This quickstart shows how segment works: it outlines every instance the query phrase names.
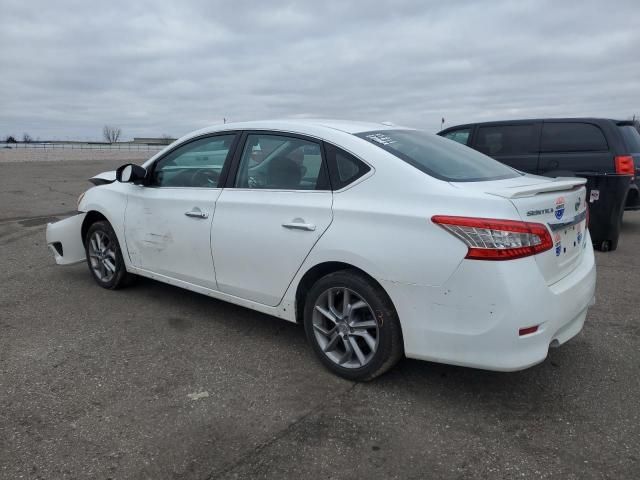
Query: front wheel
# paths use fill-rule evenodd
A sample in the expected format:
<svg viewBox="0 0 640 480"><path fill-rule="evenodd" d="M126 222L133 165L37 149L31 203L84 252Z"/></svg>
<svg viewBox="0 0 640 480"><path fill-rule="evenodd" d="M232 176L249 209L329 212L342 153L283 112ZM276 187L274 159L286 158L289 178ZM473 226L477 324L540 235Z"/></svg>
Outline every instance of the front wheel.
<svg viewBox="0 0 640 480"><path fill-rule="evenodd" d="M99 221L94 223L89 228L85 240L86 257L90 271L94 279L101 287L109 289L116 289L125 285L130 280L131 275L127 273L121 250L115 233L110 224L106 221Z"/></svg>
<svg viewBox="0 0 640 480"><path fill-rule="evenodd" d="M392 367L403 356L403 345L400 324L394 306L384 290L366 276L355 270L343 270L328 275L318 280L307 294L304 312L304 322L307 338L321 361L328 369L347 379L363 381L370 380L382 374Z"/></svg>

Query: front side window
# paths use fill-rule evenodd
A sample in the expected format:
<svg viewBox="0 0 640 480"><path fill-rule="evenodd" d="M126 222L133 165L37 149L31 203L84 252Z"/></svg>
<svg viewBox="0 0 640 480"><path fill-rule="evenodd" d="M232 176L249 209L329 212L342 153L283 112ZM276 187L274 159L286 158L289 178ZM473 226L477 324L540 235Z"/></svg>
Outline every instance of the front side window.
<svg viewBox="0 0 640 480"><path fill-rule="evenodd" d="M471 130L470 128L463 128L465 129L460 129L448 132L442 136L445 138L455 141L464 145L467 145L468 143Z"/></svg>
<svg viewBox="0 0 640 480"><path fill-rule="evenodd" d="M556 123L544 123L542 132L541 143L541 150L545 152L570 152L593 151L604 151L608 150L608 145L604 135L599 127L593 124L588 123L568 122Z"/></svg>
<svg viewBox="0 0 640 480"><path fill-rule="evenodd" d="M516 177L521 175L511 168L495 160L472 149L446 139L439 136L416 130L387 130L385 131L374 131L357 134L357 136L389 152L423 172L438 179L453 182L497 180Z"/></svg>
<svg viewBox="0 0 640 480"><path fill-rule="evenodd" d="M328 189L328 178L322 156L320 144L312 141L293 137L269 134L248 134L241 158L235 182L235 188L264 189L303 190L321 190Z"/></svg>
<svg viewBox="0 0 640 480"><path fill-rule="evenodd" d="M177 148L156 162L152 170L149 186L162 187L178 187L215 188L219 187L219 181L222 169L227 159L232 144L235 138L235 133L204 138L190 142Z"/></svg>
<svg viewBox="0 0 640 480"><path fill-rule="evenodd" d="M515 155L519 155L537 153L538 143L538 136L536 127L532 124L524 125L479 126L477 135L474 141L474 148L483 153L490 156Z"/></svg>

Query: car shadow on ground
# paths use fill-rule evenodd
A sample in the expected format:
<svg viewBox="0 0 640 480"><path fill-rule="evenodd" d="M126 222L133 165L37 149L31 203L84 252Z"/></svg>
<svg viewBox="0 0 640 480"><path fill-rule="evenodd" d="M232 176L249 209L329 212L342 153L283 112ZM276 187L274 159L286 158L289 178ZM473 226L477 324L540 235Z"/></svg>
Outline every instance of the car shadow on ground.
<svg viewBox="0 0 640 480"><path fill-rule="evenodd" d="M553 397L561 394L564 375L575 375L576 357L584 355L589 345L579 339L569 342L560 349L551 349L548 358L540 364L519 372L495 372L408 359L404 359L389 372L371 382L360 384L365 390L385 390L402 391L416 397L435 396L449 402L466 402L472 396L490 403L498 402L508 410L529 411L540 409L539 402L547 402ZM132 286L116 293L126 297L126 301L138 304L152 303L157 310L166 311L170 305L180 305L180 315L170 314L156 320L166 323L171 330L182 333L198 327L214 336L221 328L232 336L232 342L268 345L270 350L278 350L285 359L293 348L297 351L311 374L325 373L307 343L304 329L299 325L177 287L140 277ZM85 269L77 269L76 274L87 282L92 281ZM253 358L250 363L259 363L261 358ZM261 356L261 349L256 349L254 355Z"/></svg>

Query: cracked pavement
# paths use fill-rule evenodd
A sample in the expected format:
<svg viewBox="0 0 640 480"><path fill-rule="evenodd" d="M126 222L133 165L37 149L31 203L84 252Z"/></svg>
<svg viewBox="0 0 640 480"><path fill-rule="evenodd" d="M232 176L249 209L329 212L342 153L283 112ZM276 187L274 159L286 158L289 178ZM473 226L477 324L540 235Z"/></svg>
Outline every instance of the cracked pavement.
<svg viewBox="0 0 640 480"><path fill-rule="evenodd" d="M315 359L299 326L161 283L141 279L131 287L114 293L95 286L85 265L58 268L46 248L43 231L46 223L74 212L76 196L90 186L85 178L116 167L123 161L2 163L0 181L0 465L0 478L194 478L198 479L237 478L483 478L634 479L640 477L640 297L638 293L640 274L640 212L625 214L619 251L598 255L597 303L590 311L583 333L562 347L551 351L547 361L521 373L496 373L408 360L374 382L359 385L330 375Z"/></svg>

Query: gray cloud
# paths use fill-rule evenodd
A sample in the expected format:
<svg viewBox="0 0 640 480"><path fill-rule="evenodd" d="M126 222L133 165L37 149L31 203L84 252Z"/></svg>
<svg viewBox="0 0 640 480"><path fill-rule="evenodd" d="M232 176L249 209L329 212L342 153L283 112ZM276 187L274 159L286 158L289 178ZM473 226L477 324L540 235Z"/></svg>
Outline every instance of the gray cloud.
<svg viewBox="0 0 640 480"><path fill-rule="evenodd" d="M430 2L423 1L279 2L238 1L138 2L114 0L103 4L83 1L52 2L44 0L14 1L4 2L0 19L0 45L2 49L0 135L28 133L41 138L99 138L104 123L121 126L126 136L179 134L227 119L238 120L281 117L333 117L380 121L387 120L436 131L442 116L451 124L477 120L545 116L600 116L626 118L640 110L640 30L636 27L640 7L636 1L558 1Z"/></svg>

